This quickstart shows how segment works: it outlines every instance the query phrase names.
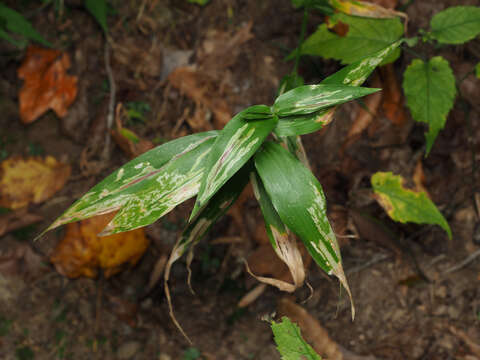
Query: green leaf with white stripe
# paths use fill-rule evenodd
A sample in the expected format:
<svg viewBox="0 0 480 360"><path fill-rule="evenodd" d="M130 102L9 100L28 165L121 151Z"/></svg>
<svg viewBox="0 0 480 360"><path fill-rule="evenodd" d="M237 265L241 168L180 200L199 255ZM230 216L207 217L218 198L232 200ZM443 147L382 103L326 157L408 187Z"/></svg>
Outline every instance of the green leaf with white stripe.
<svg viewBox="0 0 480 360"><path fill-rule="evenodd" d="M252 172L251 177L252 186L256 198L259 203L264 218L266 231L272 246L277 255L288 267L294 283L293 284L277 279L268 278L254 275L259 281L278 287L281 291L293 292L304 283L305 275L305 270L301 254L297 246L296 240L285 226L273 205L258 174Z"/></svg>
<svg viewBox="0 0 480 360"><path fill-rule="evenodd" d="M46 230L49 230L66 223L77 221L94 216L120 210L104 231L105 235L133 229L150 224L179 204L197 193L203 173L207 156L217 136L217 130L188 136L168 142L141 155L118 169L94 187L75 203Z"/></svg>
<svg viewBox="0 0 480 360"><path fill-rule="evenodd" d="M248 108L239 113L229 121L221 131L213 146L207 162L206 171L203 176L195 206L190 217L190 221L194 218L198 211L204 207L210 199L253 155L273 129L278 120L277 116L265 117L265 113L261 113L259 120L254 120L250 117L257 111L257 106L255 110Z"/></svg>
<svg viewBox="0 0 480 360"><path fill-rule="evenodd" d="M186 252L189 247L202 239L217 220L226 213L226 212L237 199L248 183L250 179L249 174L254 170L252 160L245 165L221 187L219 191L210 199L208 203L187 226L178 240L172 251L166 267L165 277L167 281L172 264L177 260Z"/></svg>
<svg viewBox="0 0 480 360"><path fill-rule="evenodd" d="M279 96L275 101L273 108L274 113L280 117L312 114L323 109L340 104L371 94L380 90L380 89L360 87L345 85L317 84L319 85L307 85L298 87L287 92Z"/></svg>
<svg viewBox="0 0 480 360"><path fill-rule="evenodd" d="M415 121L427 123L429 127L429 131L425 135L427 143L426 154L428 155L439 132L444 127L448 114L453 106L456 93L455 78L447 60L440 56L437 56L425 62L420 59L414 59L404 72L403 88L406 96L407 104Z"/></svg>
<svg viewBox="0 0 480 360"><path fill-rule="evenodd" d="M321 129L333 120L334 108L330 108L325 110L321 110L307 115L280 117L278 122L273 132L278 136L282 137L303 135L315 132Z"/></svg>
<svg viewBox="0 0 480 360"><path fill-rule="evenodd" d="M398 41L393 44L385 48L370 56L345 67L325 79L320 83L323 85L343 85L360 86L368 77L378 65L379 65L387 58L398 48L402 41ZM311 114L300 116L293 116L279 117L279 121L274 131L276 135L282 137L308 134L319 130L329 123L333 120L334 111L333 107L325 110L321 110Z"/></svg>
<svg viewBox="0 0 480 360"><path fill-rule="evenodd" d="M343 68L337 72L324 79L320 84L339 84L356 86L360 86L368 77L373 71L377 67L396 51L403 40L395 42L387 47L367 57L357 61Z"/></svg>
<svg viewBox="0 0 480 360"><path fill-rule="evenodd" d="M283 222L290 230L300 237L310 254L316 262L326 273L336 275L351 297L349 289L342 265L339 247L334 233L328 220L326 212L326 200L320 184L313 174L295 157L277 143L266 142L255 156L255 166L275 209ZM354 315L354 308L352 303L352 318Z"/></svg>
<svg viewBox="0 0 480 360"><path fill-rule="evenodd" d="M447 44L461 44L473 39L480 34L480 7L476 6L457 6L455 7L450 7L445 10L438 13L432 18L430 23L431 29L431 36L439 42Z"/></svg>
<svg viewBox="0 0 480 360"><path fill-rule="evenodd" d="M392 219L401 223L412 222L419 224L436 224L446 231L450 240L452 237L452 233L448 223L432 201L430 199L425 192L417 192L404 187L404 180L401 176L388 172L377 172L371 178L372 187L376 195L376 199Z"/></svg>

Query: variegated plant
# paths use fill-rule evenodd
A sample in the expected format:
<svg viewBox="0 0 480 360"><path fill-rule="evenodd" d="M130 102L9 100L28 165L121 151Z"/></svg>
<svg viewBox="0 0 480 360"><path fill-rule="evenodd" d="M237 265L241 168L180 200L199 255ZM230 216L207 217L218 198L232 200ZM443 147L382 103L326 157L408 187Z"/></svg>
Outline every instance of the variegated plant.
<svg viewBox="0 0 480 360"><path fill-rule="evenodd" d="M321 185L311 172L299 146L298 136L316 131L332 120L335 106L380 90L360 86L374 69L399 46L398 42L389 47L344 68L317 85L300 86L279 96L272 106L256 105L241 111L221 130L196 134L177 139L155 148L124 165L102 181L76 202L46 230L52 229L63 224L110 212L117 211L116 215L103 231L105 235L134 229L154 222L182 202L196 195L197 199L186 228L172 251L165 273L167 282L172 264L207 233L209 229L235 201L249 181L253 183L254 192L264 216L267 232L276 253L289 266L295 284L263 278L259 279L287 291L293 291L303 283L305 275L302 261L294 235L298 236L321 269L337 277L350 294L342 266L341 257L336 238L327 218L326 201Z"/></svg>

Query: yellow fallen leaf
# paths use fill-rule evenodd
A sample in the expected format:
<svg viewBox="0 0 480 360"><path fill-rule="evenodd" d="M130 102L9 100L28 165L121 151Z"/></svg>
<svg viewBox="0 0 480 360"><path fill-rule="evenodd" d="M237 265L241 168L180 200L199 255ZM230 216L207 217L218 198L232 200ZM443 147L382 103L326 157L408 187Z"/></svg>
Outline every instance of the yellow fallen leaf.
<svg viewBox="0 0 480 360"><path fill-rule="evenodd" d="M97 236L113 217L116 213L109 213L66 225L66 231L64 237L55 249L50 259L59 273L70 278L76 278L81 276L92 277L96 277L99 268L103 269L105 277L109 277L121 271L123 264L128 263L132 266L136 264L147 249L149 242L145 235L143 228L108 236L101 237Z"/></svg>
<svg viewBox="0 0 480 360"><path fill-rule="evenodd" d="M45 159L38 157L20 158L22 157L12 157L4 161L0 165L0 206L13 209L17 209L26 206L30 203L40 203L51 197L64 186L70 175L72 169L69 165L61 163L51 156L47 156Z"/></svg>

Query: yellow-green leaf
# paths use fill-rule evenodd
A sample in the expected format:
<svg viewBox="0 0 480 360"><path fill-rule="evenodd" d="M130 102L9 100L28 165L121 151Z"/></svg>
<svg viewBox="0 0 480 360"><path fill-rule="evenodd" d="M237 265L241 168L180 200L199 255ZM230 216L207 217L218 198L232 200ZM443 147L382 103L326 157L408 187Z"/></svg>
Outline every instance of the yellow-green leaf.
<svg viewBox="0 0 480 360"><path fill-rule="evenodd" d="M390 172L377 172L372 176L371 181L378 202L392 219L401 223L412 222L420 224L434 224L438 225L447 232L449 238L453 237L448 223L432 201L429 198L425 192L418 192L405 188L403 184L404 182L403 178Z"/></svg>

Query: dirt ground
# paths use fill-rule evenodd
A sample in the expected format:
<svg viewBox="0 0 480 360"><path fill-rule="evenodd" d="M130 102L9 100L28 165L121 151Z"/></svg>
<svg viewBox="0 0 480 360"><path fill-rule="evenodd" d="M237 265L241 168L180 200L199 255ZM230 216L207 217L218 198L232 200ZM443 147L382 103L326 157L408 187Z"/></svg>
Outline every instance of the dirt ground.
<svg viewBox="0 0 480 360"><path fill-rule="evenodd" d="M51 6L41 7L33 1L5 2L25 14L38 30L58 48L70 54L73 63L69 72L78 76L79 91L76 102L62 120L51 111L27 126L19 121L18 94L23 82L15 75L26 52L0 42L0 154L3 159L16 155L50 155L73 166L68 184L45 203L29 206L29 212L43 216L42 221L0 236L0 358L7 360L51 359L223 359L279 359L268 322L261 319L276 313L277 303L285 294L270 287L245 308L237 307L239 300L258 284L245 270L243 259L266 263L268 258L252 257L258 246L263 219L254 198L246 196L236 213L230 212L196 248L192 280L195 296L189 291L184 258L172 268L170 287L176 317L194 344L189 344L171 321L161 280L153 289L145 291L157 260L170 252L194 202L185 203L146 229L151 245L137 266L111 277L69 279L59 274L48 258L65 231L56 229L34 243L32 239L93 185L130 158L114 141L110 146L110 158L102 157L105 139L109 92L104 56L105 39L99 27L77 0L65 0L67 12L60 17ZM480 80L467 73L480 61L480 42L477 38L466 45L425 50L446 57L458 79L466 75L460 86L462 92L428 158L424 158L424 127L414 122L406 109L406 123L399 129L379 110L368 130L345 147L346 134L362 107L357 103L346 104L336 112L335 121L321 131L303 137L306 151L326 194L330 215L341 244L344 267L353 294L357 316L352 323L349 299L336 282L312 263L307 278L314 291L312 296L305 285L289 297L300 304L325 328L332 340L351 353L344 359L480 359L480 258L462 264L480 250L480 226L475 207L480 198L478 171L480 148ZM108 23L112 39L111 66L116 85L116 103L149 105L142 119L123 124L144 139L156 145L177 137L222 126L222 111L233 114L252 104L272 104L281 78L290 72L293 65L283 59L297 45L303 12L294 10L288 0L213 0L205 8L178 0L112 1ZM392 171L410 178L419 160L423 161L424 184L453 229L451 242L439 227L394 223L371 197L370 176L377 171ZM480 5L479 1L419 0L401 3L409 17L409 33L425 28L433 14L451 5ZM338 62L305 56L299 68L307 83L315 83L340 68ZM200 86L206 102L192 100L185 78L175 78L175 69L192 63L206 73ZM401 85L401 75L413 56L406 52L394 64L394 78ZM318 13L309 17L309 34L323 19Z"/></svg>

